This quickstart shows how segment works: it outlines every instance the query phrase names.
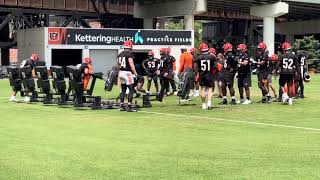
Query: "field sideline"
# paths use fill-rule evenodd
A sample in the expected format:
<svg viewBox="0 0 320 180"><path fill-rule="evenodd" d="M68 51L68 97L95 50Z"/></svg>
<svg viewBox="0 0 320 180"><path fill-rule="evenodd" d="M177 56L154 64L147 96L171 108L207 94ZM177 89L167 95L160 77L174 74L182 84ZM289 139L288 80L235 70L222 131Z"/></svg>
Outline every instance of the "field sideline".
<svg viewBox="0 0 320 180"><path fill-rule="evenodd" d="M266 104L254 104L246 106L217 106L220 100L214 99L214 109L209 111L200 110L200 99L196 99L184 106L177 106L177 97L166 98L163 103L153 102L153 108L145 109L138 113L121 113L117 110L109 110L93 111L86 109L63 108L55 106L38 104L9 103L10 88L7 80L0 80L0 179L10 180L23 179L38 180L47 179L143 179L314 179L320 179L320 138L319 103L320 75L312 76L312 83L306 85L306 100L296 100L293 106L282 105L278 103ZM255 102L260 101L260 95L254 78L252 97ZM100 80L94 93L98 95L103 95L103 84ZM115 94L103 96L113 97Z"/></svg>

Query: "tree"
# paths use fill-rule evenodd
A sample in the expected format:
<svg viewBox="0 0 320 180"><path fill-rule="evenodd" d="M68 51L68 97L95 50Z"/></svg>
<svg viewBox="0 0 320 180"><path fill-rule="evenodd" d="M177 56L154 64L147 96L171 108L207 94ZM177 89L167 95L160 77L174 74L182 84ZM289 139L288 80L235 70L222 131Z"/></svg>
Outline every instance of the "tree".
<svg viewBox="0 0 320 180"><path fill-rule="evenodd" d="M199 46L202 41L202 36L203 26L202 22L198 21L195 21L194 26L194 35L195 47L199 47Z"/></svg>
<svg viewBox="0 0 320 180"><path fill-rule="evenodd" d="M195 21L194 26L194 43L195 47L198 47L199 45L202 41L202 28L203 30L202 22L198 21ZM173 30L183 30L184 28L183 20L181 20L177 23L176 23L172 21L170 21L170 22L166 24L166 29Z"/></svg>
<svg viewBox="0 0 320 180"><path fill-rule="evenodd" d="M320 59L320 52L319 48L320 46L320 42L313 37L315 36L304 36L303 39L296 39L296 40L293 45L293 46L295 50L302 50L306 52L307 54L307 58L310 59Z"/></svg>

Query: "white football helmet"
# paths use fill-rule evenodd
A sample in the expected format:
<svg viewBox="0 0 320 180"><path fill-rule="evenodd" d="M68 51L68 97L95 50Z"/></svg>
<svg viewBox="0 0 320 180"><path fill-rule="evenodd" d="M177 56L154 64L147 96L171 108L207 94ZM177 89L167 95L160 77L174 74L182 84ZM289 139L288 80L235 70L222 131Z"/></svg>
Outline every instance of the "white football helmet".
<svg viewBox="0 0 320 180"><path fill-rule="evenodd" d="M305 74L304 72L304 78L303 76L304 82L308 82L307 83L311 81L311 77L310 74L306 72Z"/></svg>

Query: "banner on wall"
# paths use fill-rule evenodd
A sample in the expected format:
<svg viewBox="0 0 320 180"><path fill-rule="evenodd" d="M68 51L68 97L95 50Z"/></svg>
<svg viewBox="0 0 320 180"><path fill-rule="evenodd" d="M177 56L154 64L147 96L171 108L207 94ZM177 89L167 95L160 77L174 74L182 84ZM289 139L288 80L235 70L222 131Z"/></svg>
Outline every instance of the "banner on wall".
<svg viewBox="0 0 320 180"><path fill-rule="evenodd" d="M73 45L122 45L124 41L130 40L136 45L179 45L192 46L192 35L193 31L179 31L157 30L150 30L118 29L90 29L68 28L48 28L48 44Z"/></svg>

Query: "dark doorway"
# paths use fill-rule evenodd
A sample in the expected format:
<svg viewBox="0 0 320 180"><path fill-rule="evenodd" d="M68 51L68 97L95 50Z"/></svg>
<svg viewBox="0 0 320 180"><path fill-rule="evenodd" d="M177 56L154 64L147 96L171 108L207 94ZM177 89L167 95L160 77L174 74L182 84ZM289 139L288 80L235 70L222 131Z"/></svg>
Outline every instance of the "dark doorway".
<svg viewBox="0 0 320 180"><path fill-rule="evenodd" d="M52 49L52 65L65 66L63 67L70 65L76 65L82 63L82 49Z"/></svg>
<svg viewBox="0 0 320 180"><path fill-rule="evenodd" d="M145 76L146 75L145 71L142 66L142 62L146 59L148 58L148 53L146 52L133 52L134 57L134 61L136 69L138 74L141 75Z"/></svg>

